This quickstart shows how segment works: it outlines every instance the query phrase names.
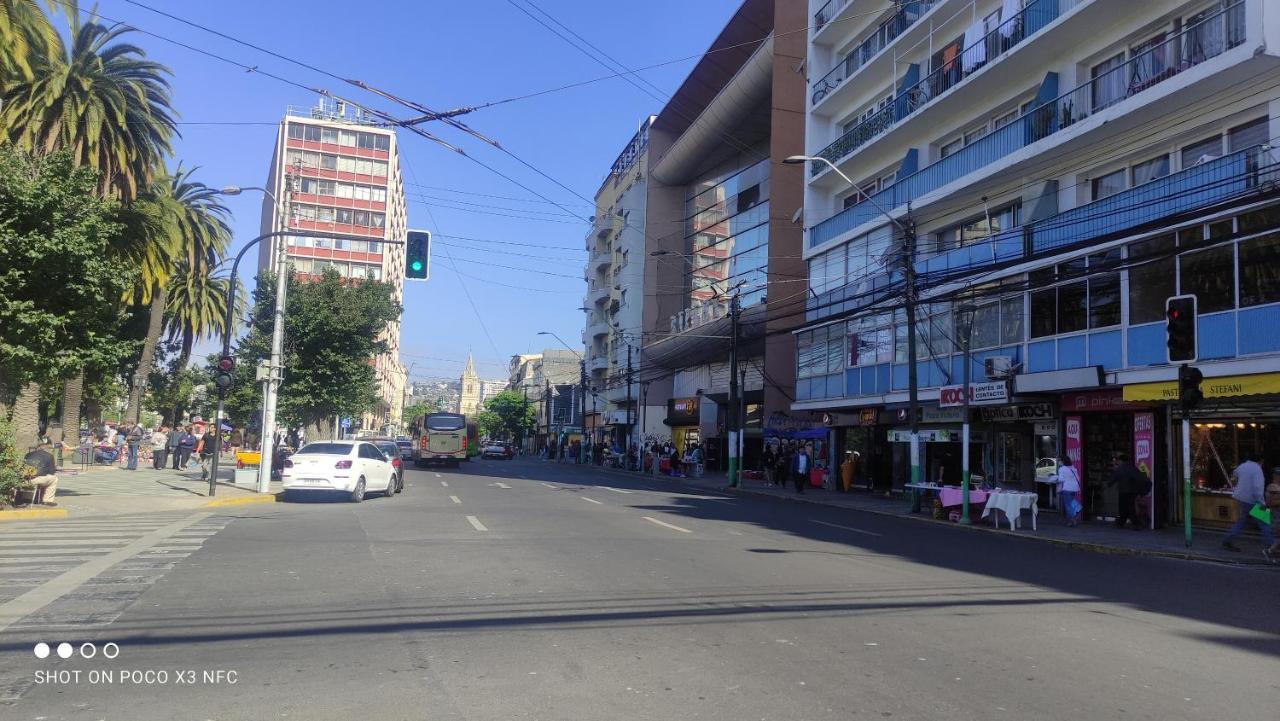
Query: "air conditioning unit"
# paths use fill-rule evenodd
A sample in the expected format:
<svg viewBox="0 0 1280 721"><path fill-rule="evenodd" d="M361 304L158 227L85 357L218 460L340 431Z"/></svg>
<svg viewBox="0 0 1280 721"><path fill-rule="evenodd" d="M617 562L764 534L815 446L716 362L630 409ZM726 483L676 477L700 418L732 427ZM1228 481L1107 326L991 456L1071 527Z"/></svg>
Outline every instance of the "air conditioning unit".
<svg viewBox="0 0 1280 721"><path fill-rule="evenodd" d="M984 364L985 375L988 380L998 380L1007 378L1010 374L1013 367L1013 359L1009 356L992 356L985 359Z"/></svg>

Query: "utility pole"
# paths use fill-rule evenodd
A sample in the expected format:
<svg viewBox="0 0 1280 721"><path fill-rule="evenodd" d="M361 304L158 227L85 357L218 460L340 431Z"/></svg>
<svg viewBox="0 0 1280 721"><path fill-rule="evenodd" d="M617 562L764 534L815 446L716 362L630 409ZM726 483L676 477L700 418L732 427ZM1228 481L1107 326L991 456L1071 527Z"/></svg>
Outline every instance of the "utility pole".
<svg viewBox="0 0 1280 721"><path fill-rule="evenodd" d="M261 463L259 472L258 493L269 493L272 474L278 393L283 371L282 363L283 341L288 274L287 256L288 236L281 236L278 240L277 254L275 266L276 278L276 291L272 340L268 377L265 381L261 441ZM298 174L286 174L285 181L286 189L283 206L283 220L285 227L289 227L293 187Z"/></svg>
<svg viewBox="0 0 1280 721"><path fill-rule="evenodd" d="M632 360L632 346L628 341L627 346L626 394L626 433L627 445L631 447L625 449L629 463L633 448L638 452L639 442L634 442L632 424L632 375L633 371Z"/></svg>
<svg viewBox="0 0 1280 721"><path fill-rule="evenodd" d="M971 348L972 328L974 317L974 307L966 302L959 309L963 315L963 361L962 384L963 401L962 420L962 511L959 523L963 525L970 525L970 496L971 478L970 455L970 402Z"/></svg>
<svg viewBox="0 0 1280 721"><path fill-rule="evenodd" d="M549 379L544 380L545 385L543 399L543 406L544 418L546 425L546 437L545 446L548 450L548 460L555 460L550 458L551 440L551 391Z"/></svg>
<svg viewBox="0 0 1280 721"><path fill-rule="evenodd" d="M908 374L909 394L911 483L918 485L921 481L921 466L919 434L919 418L920 414L918 392L916 317L916 278L914 264L916 249L916 235L914 223L908 215L901 227L903 231L903 252L905 289L904 300L908 339ZM920 512L920 494L918 489L913 489L912 512Z"/></svg>
<svg viewBox="0 0 1280 721"><path fill-rule="evenodd" d="M740 454L738 411L740 390L738 383L739 292L735 290L734 294L730 300L730 309L731 331L729 395L726 411L729 459L728 464L728 484L732 487L740 487L739 471Z"/></svg>
<svg viewBox="0 0 1280 721"><path fill-rule="evenodd" d="M739 479L738 485L741 486L741 476L743 467L745 467L745 434L746 418L745 403L746 381L746 368L740 369L740 386L738 416L739 420L738 439Z"/></svg>
<svg viewBox="0 0 1280 721"><path fill-rule="evenodd" d="M577 459L579 463L583 463L585 459L583 457L588 446L587 440L587 431L585 423L586 417L586 408L587 378L585 354L580 362L580 395L579 399L580 411L580 424L582 441L580 452Z"/></svg>

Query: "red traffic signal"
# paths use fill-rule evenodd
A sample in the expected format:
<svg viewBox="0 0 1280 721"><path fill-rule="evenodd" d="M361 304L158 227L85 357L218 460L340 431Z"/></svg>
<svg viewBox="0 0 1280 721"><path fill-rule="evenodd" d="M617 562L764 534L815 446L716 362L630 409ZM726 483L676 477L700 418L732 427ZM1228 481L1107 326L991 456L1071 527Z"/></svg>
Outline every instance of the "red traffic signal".
<svg viewBox="0 0 1280 721"><path fill-rule="evenodd" d="M1169 297L1166 302L1166 319L1168 362L1172 364L1177 363L1189 363L1197 361L1197 326L1196 297L1191 295Z"/></svg>
<svg viewBox="0 0 1280 721"><path fill-rule="evenodd" d="M235 362L233 356L221 356L215 364L214 382L220 392L225 392L233 384L234 376Z"/></svg>
<svg viewBox="0 0 1280 721"><path fill-rule="evenodd" d="M233 356L221 356L217 362L216 369L220 372L230 373L234 371L235 363Z"/></svg>

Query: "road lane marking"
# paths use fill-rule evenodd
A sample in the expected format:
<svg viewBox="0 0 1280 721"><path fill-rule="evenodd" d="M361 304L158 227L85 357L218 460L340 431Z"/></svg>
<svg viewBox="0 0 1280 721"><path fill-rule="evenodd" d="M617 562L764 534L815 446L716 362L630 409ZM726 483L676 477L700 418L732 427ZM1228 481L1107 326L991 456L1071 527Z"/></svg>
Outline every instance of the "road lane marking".
<svg viewBox="0 0 1280 721"><path fill-rule="evenodd" d="M434 472L435 477L440 478L442 477L440 473L436 472L435 474Z"/></svg>
<svg viewBox="0 0 1280 721"><path fill-rule="evenodd" d="M454 504L460 504L461 502L458 496L454 495L451 495L450 498Z"/></svg>
<svg viewBox="0 0 1280 721"><path fill-rule="evenodd" d="M540 484L548 488L554 489L558 489L558 486L544 482L544 483Z"/></svg>
<svg viewBox="0 0 1280 721"><path fill-rule="evenodd" d="M496 486L502 489L509 489L512 487L502 482L497 482L489 485L492 486Z"/></svg>
<svg viewBox="0 0 1280 721"><path fill-rule="evenodd" d="M5 630L14 623L62 597L109 568L156 546L180 531L209 517L211 513L203 512L191 515L149 532L136 540L107 554L81 564L63 573L42 585L0 605L0 631Z"/></svg>
<svg viewBox="0 0 1280 721"><path fill-rule="evenodd" d="M469 515L465 517L475 530L480 531L488 531L487 527L483 525L475 515Z"/></svg>
<svg viewBox="0 0 1280 721"><path fill-rule="evenodd" d="M642 518L655 524L664 527L685 533L692 533L692 531L657 519L649 516L643 516Z"/></svg>
<svg viewBox="0 0 1280 721"><path fill-rule="evenodd" d="M603 489L617 493L624 494L631 494L633 491L626 490L610 487L602 487Z"/></svg>
<svg viewBox="0 0 1280 721"><path fill-rule="evenodd" d="M852 527L811 519L811 522L822 525L862 534L881 538L882 534Z"/></svg>
<svg viewBox="0 0 1280 721"><path fill-rule="evenodd" d="M448 487L448 485L449 485L447 481L442 480L440 484L444 487Z"/></svg>
<svg viewBox="0 0 1280 721"><path fill-rule="evenodd" d="M604 505L600 501L587 497L579 497L586 501L598 505Z"/></svg>
<svg viewBox="0 0 1280 721"><path fill-rule="evenodd" d="M729 530L728 533L732 535L741 536L746 535L742 532L733 530Z"/></svg>

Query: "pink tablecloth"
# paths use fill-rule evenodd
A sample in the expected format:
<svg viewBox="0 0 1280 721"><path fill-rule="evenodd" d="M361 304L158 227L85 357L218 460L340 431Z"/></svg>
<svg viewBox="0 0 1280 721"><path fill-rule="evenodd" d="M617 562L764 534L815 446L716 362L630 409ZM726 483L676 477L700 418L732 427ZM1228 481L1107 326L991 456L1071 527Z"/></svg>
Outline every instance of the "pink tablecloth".
<svg viewBox="0 0 1280 721"><path fill-rule="evenodd" d="M939 490L939 497L943 507L960 506L963 502L963 498L962 489L958 487L946 486ZM975 504L984 503L987 499L987 492L970 488L970 503Z"/></svg>

